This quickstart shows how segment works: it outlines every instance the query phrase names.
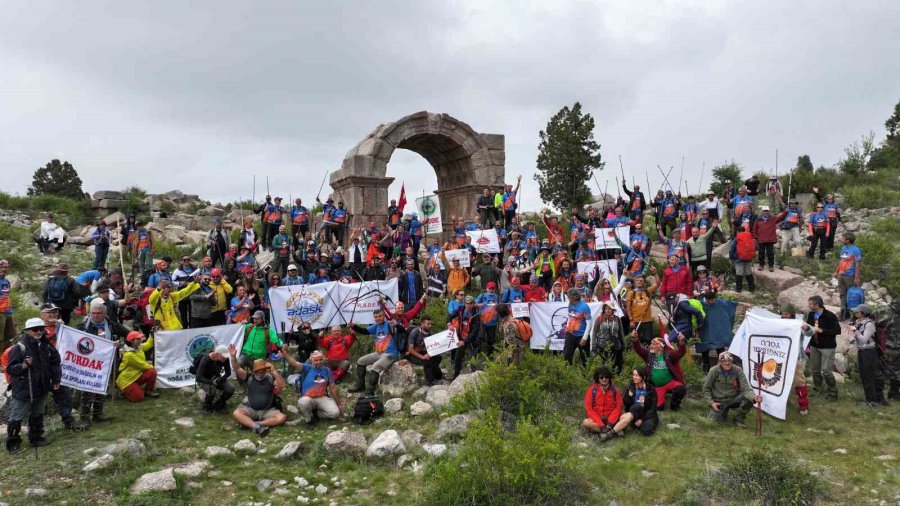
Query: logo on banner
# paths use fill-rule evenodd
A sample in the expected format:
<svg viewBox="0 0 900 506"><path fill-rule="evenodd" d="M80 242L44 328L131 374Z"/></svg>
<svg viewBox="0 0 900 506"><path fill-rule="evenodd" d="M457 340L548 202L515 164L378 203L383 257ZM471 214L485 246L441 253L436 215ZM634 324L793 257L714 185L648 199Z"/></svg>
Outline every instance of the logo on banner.
<svg viewBox="0 0 900 506"><path fill-rule="evenodd" d="M298 326L304 322L313 324L321 318L324 312L323 308L324 300L317 292L302 292L292 293L286 302L286 311L287 319L291 322L292 326Z"/></svg>
<svg viewBox="0 0 900 506"><path fill-rule="evenodd" d="M200 334L189 341L186 346L185 351L187 355L192 362L199 355L203 353L208 353L215 348L216 342L212 336L208 334Z"/></svg>
<svg viewBox="0 0 900 506"><path fill-rule="evenodd" d="M82 337L77 343L76 347L78 352L83 355L89 355L95 350L95 345L93 339L86 337Z"/></svg>
<svg viewBox="0 0 900 506"><path fill-rule="evenodd" d="M426 197L423 201L422 199L420 206L422 211L425 216L429 216L435 213L437 209L435 202L430 197Z"/></svg>
<svg viewBox="0 0 900 506"><path fill-rule="evenodd" d="M491 243L491 240L486 237L482 236L476 241L478 245L483 245L481 246L487 245Z"/></svg>
<svg viewBox="0 0 900 506"><path fill-rule="evenodd" d="M784 336L751 335L748 341L749 350L748 355L750 362L750 383L752 388L759 388L772 395L780 397L784 392L785 386L785 373L792 346L792 338Z"/></svg>
<svg viewBox="0 0 900 506"><path fill-rule="evenodd" d="M359 291L359 295L354 295L345 299L338 310L342 311L354 309L358 312L374 311L379 308L379 297L383 297L386 305L392 307L394 302L390 296L376 287L374 288L364 285Z"/></svg>
<svg viewBox="0 0 900 506"><path fill-rule="evenodd" d="M568 307L564 306L556 310L551 317L550 322L552 330L552 334L546 339L564 341L569 317L568 311Z"/></svg>

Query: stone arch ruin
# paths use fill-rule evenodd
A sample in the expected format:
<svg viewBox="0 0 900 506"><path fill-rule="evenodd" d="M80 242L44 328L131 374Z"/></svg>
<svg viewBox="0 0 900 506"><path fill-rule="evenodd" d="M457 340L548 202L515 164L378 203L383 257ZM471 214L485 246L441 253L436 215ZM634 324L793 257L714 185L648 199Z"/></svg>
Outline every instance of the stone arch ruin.
<svg viewBox="0 0 900 506"><path fill-rule="evenodd" d="M333 195L341 197L350 213L355 216L353 224L363 225L373 220L380 224L387 218L388 188L394 178L386 176L388 163L395 149L409 149L424 157L435 170L445 232L453 227L449 223L450 216L472 216L476 215L475 200L484 187L497 188L504 184L505 144L504 135L477 133L469 125L446 114L421 111L377 127L358 144L346 154L340 169L330 175L330 184L334 191ZM410 195L406 212L414 209L415 196Z"/></svg>

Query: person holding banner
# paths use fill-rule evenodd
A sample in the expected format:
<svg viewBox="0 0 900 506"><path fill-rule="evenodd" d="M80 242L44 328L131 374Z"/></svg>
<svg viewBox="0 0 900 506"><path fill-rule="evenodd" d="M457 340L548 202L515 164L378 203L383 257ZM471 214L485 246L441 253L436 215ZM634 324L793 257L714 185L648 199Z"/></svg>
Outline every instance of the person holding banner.
<svg viewBox="0 0 900 506"><path fill-rule="evenodd" d="M82 323L78 325L77 329L100 338L116 342L116 345L129 334L129 330L121 324L107 318L106 306L98 299L99 303L92 302L89 315ZM101 422L110 421L112 417L103 413L105 395L83 392L79 409L81 422L84 426L88 426L90 422Z"/></svg>
<svg viewBox="0 0 900 506"><path fill-rule="evenodd" d="M233 413L234 420L241 425L252 430L261 437L267 435L270 427L284 424L287 416L275 407L275 398L278 391L283 391L286 385L284 379L277 371L274 366L262 359L255 359L252 364L251 373L247 373L238 363L236 346L229 344L229 350L231 365L239 381L246 382L247 402L238 407Z"/></svg>
<svg viewBox="0 0 900 506"><path fill-rule="evenodd" d="M520 332L518 322L512 315L510 304L499 304L497 307L497 313L500 323L498 324L497 337L504 344L504 348L498 358L498 360L506 365L516 365L520 363L524 355L527 345Z"/></svg>
<svg viewBox="0 0 900 506"><path fill-rule="evenodd" d="M159 393L154 389L157 375L156 369L146 359L145 352L153 347L153 336L151 335L146 342L142 342L144 337L139 331L130 331L126 337L121 361L119 365L116 384L126 399L132 402L142 402L145 397L155 398L159 397Z"/></svg>
<svg viewBox="0 0 900 506"><path fill-rule="evenodd" d="M413 364L422 366L425 378L425 382L426 386L433 386L435 382L439 381L443 379L443 373L440 368L440 363L442 359L441 355L429 356L425 342L425 338L432 334L432 317L425 315L418 326L409 331L406 360Z"/></svg>
<svg viewBox="0 0 900 506"><path fill-rule="evenodd" d="M397 347L393 326L386 320L384 311L376 308L373 312L375 323L366 327L355 325L352 321L348 324L355 332L366 335L375 335L374 352L360 357L357 362L356 385L347 391L352 393L364 391L370 396L375 394L380 374L390 368L395 361L399 360L401 351Z"/></svg>
<svg viewBox="0 0 900 506"><path fill-rule="evenodd" d="M26 321L23 332L18 342L10 350L7 371L11 379L12 396L9 401L12 407L7 428L6 449L11 455L21 451L21 421L27 418L29 443L33 448L49 444L44 437L44 413L46 397L50 392L60 389L61 373L59 353L43 338L45 322L39 318L31 318Z"/></svg>
<svg viewBox="0 0 900 506"><path fill-rule="evenodd" d="M476 355L478 351L478 338L479 326L478 321L479 311L475 304L474 297L463 294L465 303L450 314L448 326L456 330L457 336L457 349L451 352L454 370L452 379L455 379L461 372L464 360L467 353L472 356Z"/></svg>
<svg viewBox="0 0 900 506"><path fill-rule="evenodd" d="M727 351L723 351L719 356L718 365L710 369L705 378L703 386L703 394L710 409L708 417L719 424L727 421L730 409L736 411L733 421L736 426L743 428L747 427L745 419L747 414L755 404L761 403L761 396L754 393L742 369L733 364L733 355Z"/></svg>

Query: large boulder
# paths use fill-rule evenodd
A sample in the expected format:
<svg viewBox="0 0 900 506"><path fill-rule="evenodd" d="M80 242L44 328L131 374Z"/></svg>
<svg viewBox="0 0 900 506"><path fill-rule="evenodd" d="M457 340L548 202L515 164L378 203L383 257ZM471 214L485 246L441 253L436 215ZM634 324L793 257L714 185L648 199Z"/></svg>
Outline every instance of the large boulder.
<svg viewBox="0 0 900 506"><path fill-rule="evenodd" d="M131 486L131 493L136 495L144 492L165 491L171 491L176 489L177 485L172 468L167 468L157 472L144 474Z"/></svg>
<svg viewBox="0 0 900 506"><path fill-rule="evenodd" d="M456 377L450 385L448 391L449 395L451 399L460 394L468 388L475 386L483 372L481 371L476 371L470 374L462 374Z"/></svg>
<svg viewBox="0 0 900 506"><path fill-rule="evenodd" d="M367 443L364 434L360 432L345 430L332 432L327 435L323 445L324 449L329 453L336 454L342 454L354 456L361 456L367 452Z"/></svg>
<svg viewBox="0 0 900 506"><path fill-rule="evenodd" d="M405 453L406 451L404 444L397 431L393 430L386 430L379 435L369 446L365 453L367 457L376 459L385 457L391 455Z"/></svg>
<svg viewBox="0 0 900 506"><path fill-rule="evenodd" d="M808 300L811 296L816 295L822 296L826 305L840 305L839 297L836 301L834 297L828 295L825 288L816 281L811 281L807 280L799 283L786 290L780 291L777 297L777 303L780 305L787 304L791 304L799 311L805 311L808 305Z"/></svg>
<svg viewBox="0 0 900 506"><path fill-rule="evenodd" d="M426 395L426 401L434 407L439 408L446 406L450 401L449 385L435 385L429 389Z"/></svg>
<svg viewBox="0 0 900 506"><path fill-rule="evenodd" d="M776 293L780 293L796 286L804 282L803 276L791 273L784 270L776 269L771 272L767 270L754 270L756 282L771 291Z"/></svg>
<svg viewBox="0 0 900 506"><path fill-rule="evenodd" d="M103 220L108 224L110 228L114 228L116 226L117 222L121 224L125 222L127 218L123 212L119 211L110 214L106 216Z"/></svg>
<svg viewBox="0 0 900 506"><path fill-rule="evenodd" d="M455 415L441 421L434 436L439 440L454 436L463 434L467 431L468 427L474 420L473 415L467 413L465 414Z"/></svg>
<svg viewBox="0 0 900 506"><path fill-rule="evenodd" d="M116 442L108 445L99 451L102 453L113 455L122 455L126 454L134 456L140 455L145 452L145 445L140 441L136 439L132 439L121 439Z"/></svg>
<svg viewBox="0 0 900 506"><path fill-rule="evenodd" d="M396 362L381 375L379 382L382 392L391 396L401 396L417 388L418 386L418 378L412 364L406 360L401 360Z"/></svg>
<svg viewBox="0 0 900 506"><path fill-rule="evenodd" d="M120 200L124 200L126 197L124 193L120 191L115 191L103 190L101 191L97 191L93 193L92 198L95 200L102 200L111 199Z"/></svg>

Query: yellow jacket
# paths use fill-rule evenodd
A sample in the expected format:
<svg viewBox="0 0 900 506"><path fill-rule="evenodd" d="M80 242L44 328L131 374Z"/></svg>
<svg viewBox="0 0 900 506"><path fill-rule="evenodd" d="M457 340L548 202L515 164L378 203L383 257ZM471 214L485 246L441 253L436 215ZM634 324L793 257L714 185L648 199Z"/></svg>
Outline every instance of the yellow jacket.
<svg viewBox="0 0 900 506"><path fill-rule="evenodd" d="M230 298L227 296L233 292L232 286L226 281L223 279L217 284L210 284L210 286L216 290L215 304L211 308L213 312L225 311L226 309L230 309Z"/></svg>
<svg viewBox="0 0 900 506"><path fill-rule="evenodd" d="M184 288L180 290L171 292L168 299L161 298L161 290L158 289L151 293L149 299L149 306L153 319L158 320L163 330L178 330L184 328L178 314L177 304L182 300L188 297L195 291L199 289L200 284L196 282L192 282Z"/></svg>
<svg viewBox="0 0 900 506"><path fill-rule="evenodd" d="M118 368L119 374L116 380L117 387L122 390L139 379L143 372L154 367L146 361L145 355L145 351L150 349L153 345L153 337L151 336L148 340L133 351L126 351L123 356Z"/></svg>

